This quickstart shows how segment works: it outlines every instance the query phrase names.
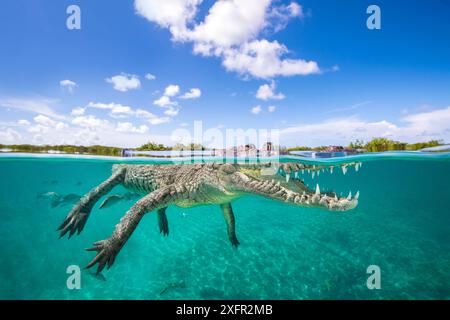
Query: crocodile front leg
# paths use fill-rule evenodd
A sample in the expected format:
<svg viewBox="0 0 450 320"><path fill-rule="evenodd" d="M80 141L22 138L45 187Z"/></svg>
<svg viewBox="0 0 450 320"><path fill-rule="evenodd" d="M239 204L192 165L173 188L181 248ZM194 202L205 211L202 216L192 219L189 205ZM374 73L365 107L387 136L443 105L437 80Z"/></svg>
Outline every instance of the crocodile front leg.
<svg viewBox="0 0 450 320"><path fill-rule="evenodd" d="M86 250L89 251L97 251L97 254L92 261L88 264L86 268L89 268L98 263L97 274L101 272L106 265L108 270L113 264L118 253L132 234L145 213L158 209L166 207L170 203L176 200L179 195L176 191L180 189L172 185L154 191L143 198L130 208L129 210L116 226L115 230L110 238L94 243L94 247Z"/></svg>
<svg viewBox="0 0 450 320"><path fill-rule="evenodd" d="M236 247L240 244L236 236L235 227L235 219L231 204L232 203L228 202L220 205L222 212L224 216L227 227L227 229L228 237L233 247Z"/></svg>
<svg viewBox="0 0 450 320"><path fill-rule="evenodd" d="M72 209L58 229L60 232L60 238L69 232L69 238L76 232L79 234L83 229L92 209L97 201L104 195L111 191L114 187L123 182L126 169L122 168L113 173L109 178L99 185L91 190L84 196L80 200Z"/></svg>

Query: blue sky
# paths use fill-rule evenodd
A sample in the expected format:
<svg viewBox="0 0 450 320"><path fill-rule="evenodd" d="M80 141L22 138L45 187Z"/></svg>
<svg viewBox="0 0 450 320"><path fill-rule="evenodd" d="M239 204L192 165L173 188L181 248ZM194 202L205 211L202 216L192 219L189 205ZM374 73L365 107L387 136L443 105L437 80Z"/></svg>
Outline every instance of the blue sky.
<svg viewBox="0 0 450 320"><path fill-rule="evenodd" d="M0 143L50 143L100 144L133 147L150 140L173 145L174 132L193 132L194 121L202 121L204 129L280 129L280 143L286 145L314 145L345 144L357 138L366 140L378 136L408 141L439 139L450 140L450 3L443 1L337 1L203 0L70 1L28 0L5 0L0 6ZM381 8L381 30L368 30L366 7L375 3ZM81 8L81 30L68 30L66 8L73 3ZM153 75L155 79L146 79L147 74Z"/></svg>

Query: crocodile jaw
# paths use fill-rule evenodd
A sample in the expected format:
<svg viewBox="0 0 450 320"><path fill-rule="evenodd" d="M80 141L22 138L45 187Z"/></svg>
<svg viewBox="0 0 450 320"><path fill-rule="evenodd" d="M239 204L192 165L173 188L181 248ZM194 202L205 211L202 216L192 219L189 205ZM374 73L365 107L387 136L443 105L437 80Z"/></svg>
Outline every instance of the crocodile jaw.
<svg viewBox="0 0 450 320"><path fill-rule="evenodd" d="M352 198L350 195L348 198L334 196L334 197L320 192L319 188L312 190L306 188L301 192L297 192L282 185L274 180L259 180L250 177L241 172L236 172L234 175L234 183L236 187L240 186L241 191L247 193L260 195L271 199L281 201L295 205L307 207L314 207L321 208L332 211L346 211L355 208L358 204L358 200L359 194Z"/></svg>

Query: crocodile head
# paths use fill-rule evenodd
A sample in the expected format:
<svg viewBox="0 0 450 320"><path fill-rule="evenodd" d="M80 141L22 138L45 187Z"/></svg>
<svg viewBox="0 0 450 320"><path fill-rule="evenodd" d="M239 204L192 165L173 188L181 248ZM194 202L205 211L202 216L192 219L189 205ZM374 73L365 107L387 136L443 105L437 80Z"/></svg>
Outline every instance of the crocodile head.
<svg viewBox="0 0 450 320"><path fill-rule="evenodd" d="M336 170L337 166L324 166L310 165L299 163L281 163L276 165L264 164L263 165L229 164L222 165L220 168L219 180L226 191L232 193L241 193L254 194L300 206L321 208L333 211L346 211L354 208L358 205L359 191L352 197L351 193L346 197L340 197L333 191L321 192L319 184L313 189L308 188L301 178L302 174L307 173L313 175L317 175L326 170L331 171ZM361 165L360 163L348 163L339 165L345 175L349 167L354 167L357 171Z"/></svg>

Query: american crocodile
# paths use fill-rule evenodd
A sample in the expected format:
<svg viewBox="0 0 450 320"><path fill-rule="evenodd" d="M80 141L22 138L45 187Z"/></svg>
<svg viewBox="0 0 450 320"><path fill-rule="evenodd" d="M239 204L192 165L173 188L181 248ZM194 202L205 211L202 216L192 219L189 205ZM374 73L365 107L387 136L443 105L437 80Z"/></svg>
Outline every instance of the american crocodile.
<svg viewBox="0 0 450 320"><path fill-rule="evenodd" d="M290 163L238 164L220 164L214 163L198 164L142 165L114 164L112 168L112 175L106 180L86 194L72 209L59 228L60 236L78 234L82 231L95 203L115 187L120 184L133 191L144 195L127 212L116 226L111 238L93 243L95 247L85 250L98 252L86 268L99 264L96 272L100 273L105 267L110 268L119 252L135 229L145 213L156 210L161 234L168 235L169 231L166 210L170 204L185 208L200 205L219 204L227 226L228 237L234 248L239 245L235 230L235 220L231 201L242 196L252 194L304 207L316 207L334 211L345 211L355 208L358 203L359 191L354 196L340 197L334 192L321 192L318 184L315 189L309 189L301 179L301 173L319 174L324 171L333 171L333 167L318 166L292 162ZM354 166L358 171L360 163L340 164L345 175L349 166Z"/></svg>

